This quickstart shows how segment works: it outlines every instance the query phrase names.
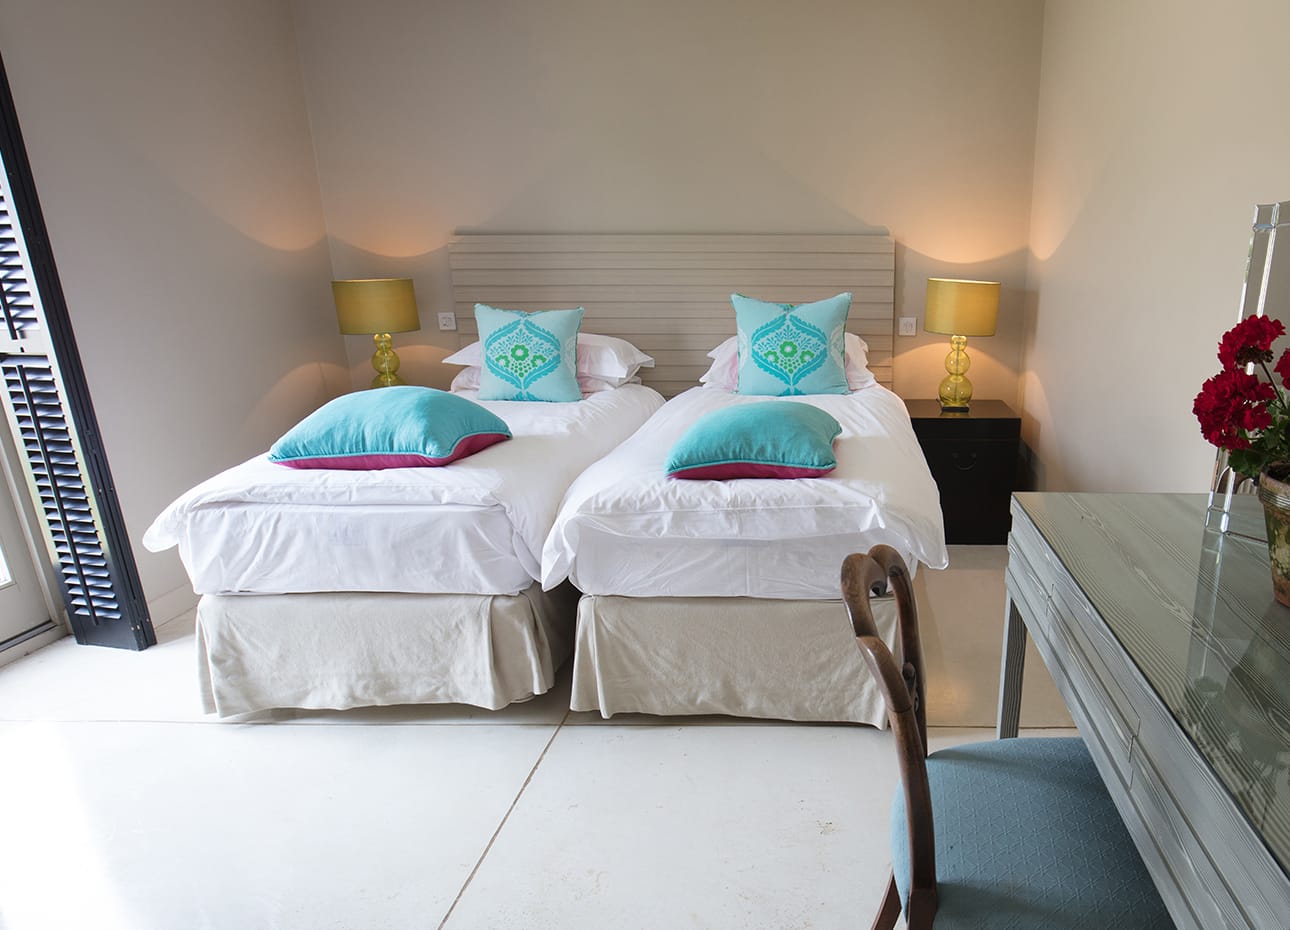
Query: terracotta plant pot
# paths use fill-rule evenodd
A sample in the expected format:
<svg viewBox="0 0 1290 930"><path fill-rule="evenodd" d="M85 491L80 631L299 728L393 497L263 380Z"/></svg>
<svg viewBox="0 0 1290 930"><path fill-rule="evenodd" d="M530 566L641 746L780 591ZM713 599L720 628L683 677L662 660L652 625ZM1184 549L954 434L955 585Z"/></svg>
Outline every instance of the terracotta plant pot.
<svg viewBox="0 0 1290 930"><path fill-rule="evenodd" d="M1290 607L1290 482L1290 463L1274 463L1260 474L1258 496L1264 508L1268 544L1275 599L1282 604Z"/></svg>

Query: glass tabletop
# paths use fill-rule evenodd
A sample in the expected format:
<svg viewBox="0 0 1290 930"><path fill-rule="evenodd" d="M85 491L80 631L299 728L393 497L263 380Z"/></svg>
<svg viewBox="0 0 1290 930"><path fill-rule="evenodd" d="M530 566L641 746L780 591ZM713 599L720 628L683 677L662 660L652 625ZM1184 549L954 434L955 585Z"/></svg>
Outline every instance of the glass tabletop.
<svg viewBox="0 0 1290 930"><path fill-rule="evenodd" d="M1261 506L1253 495L1237 496L1232 509L1233 528L1255 540L1204 529L1207 495L1017 493L1015 497L1152 688L1227 789L1283 868L1290 873L1290 610L1274 601L1262 520Z"/></svg>

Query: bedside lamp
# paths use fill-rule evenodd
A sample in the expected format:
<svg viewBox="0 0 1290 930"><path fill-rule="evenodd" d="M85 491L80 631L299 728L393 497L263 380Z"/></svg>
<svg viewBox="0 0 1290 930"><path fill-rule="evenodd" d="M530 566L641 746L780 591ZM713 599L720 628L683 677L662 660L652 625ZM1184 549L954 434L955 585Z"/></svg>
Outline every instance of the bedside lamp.
<svg viewBox="0 0 1290 930"><path fill-rule="evenodd" d="M1000 287L999 282L928 278L923 329L928 332L951 335L951 350L944 361L948 375L941 381L938 393L942 412L967 412L973 391L971 383L965 375L971 365L965 349L967 336L989 336L995 334Z"/></svg>
<svg viewBox="0 0 1290 930"><path fill-rule="evenodd" d="M371 363L377 373L372 382L372 388L405 383L397 374L399 360L391 345L391 333L417 331L420 327L412 279L406 278L385 278L381 279L344 280L333 281L332 286L340 332L344 334L372 334L376 346Z"/></svg>

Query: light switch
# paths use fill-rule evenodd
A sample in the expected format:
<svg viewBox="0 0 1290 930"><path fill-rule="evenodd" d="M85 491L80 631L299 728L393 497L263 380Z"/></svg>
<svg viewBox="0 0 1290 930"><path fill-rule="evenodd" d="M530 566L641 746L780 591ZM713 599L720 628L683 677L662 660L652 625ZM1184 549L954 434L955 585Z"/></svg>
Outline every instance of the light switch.
<svg viewBox="0 0 1290 930"><path fill-rule="evenodd" d="M454 312L442 312L438 314L438 326L440 331L455 331L457 327L456 317Z"/></svg>
<svg viewBox="0 0 1290 930"><path fill-rule="evenodd" d="M913 317L900 317L898 320L898 334L902 336L915 336L917 333L917 318Z"/></svg>

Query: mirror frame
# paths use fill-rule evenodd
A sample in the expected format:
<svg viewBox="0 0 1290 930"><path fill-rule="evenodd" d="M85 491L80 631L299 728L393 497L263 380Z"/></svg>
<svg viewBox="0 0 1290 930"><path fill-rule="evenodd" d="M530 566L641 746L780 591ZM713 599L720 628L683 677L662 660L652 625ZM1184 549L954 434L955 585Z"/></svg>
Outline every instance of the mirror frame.
<svg viewBox="0 0 1290 930"><path fill-rule="evenodd" d="M1286 240L1281 247L1281 262L1290 262L1290 200L1274 203L1256 205L1247 260L1246 273L1236 322L1255 315L1264 316L1268 306L1269 286L1272 281L1279 234ZM1227 450L1218 448L1209 494L1205 525L1221 532L1248 538L1255 538L1231 528L1230 513L1233 495L1243 493L1254 493L1257 489L1257 482L1236 472L1229 464ZM1274 305L1282 298L1290 315L1290 293L1283 295L1274 295Z"/></svg>

